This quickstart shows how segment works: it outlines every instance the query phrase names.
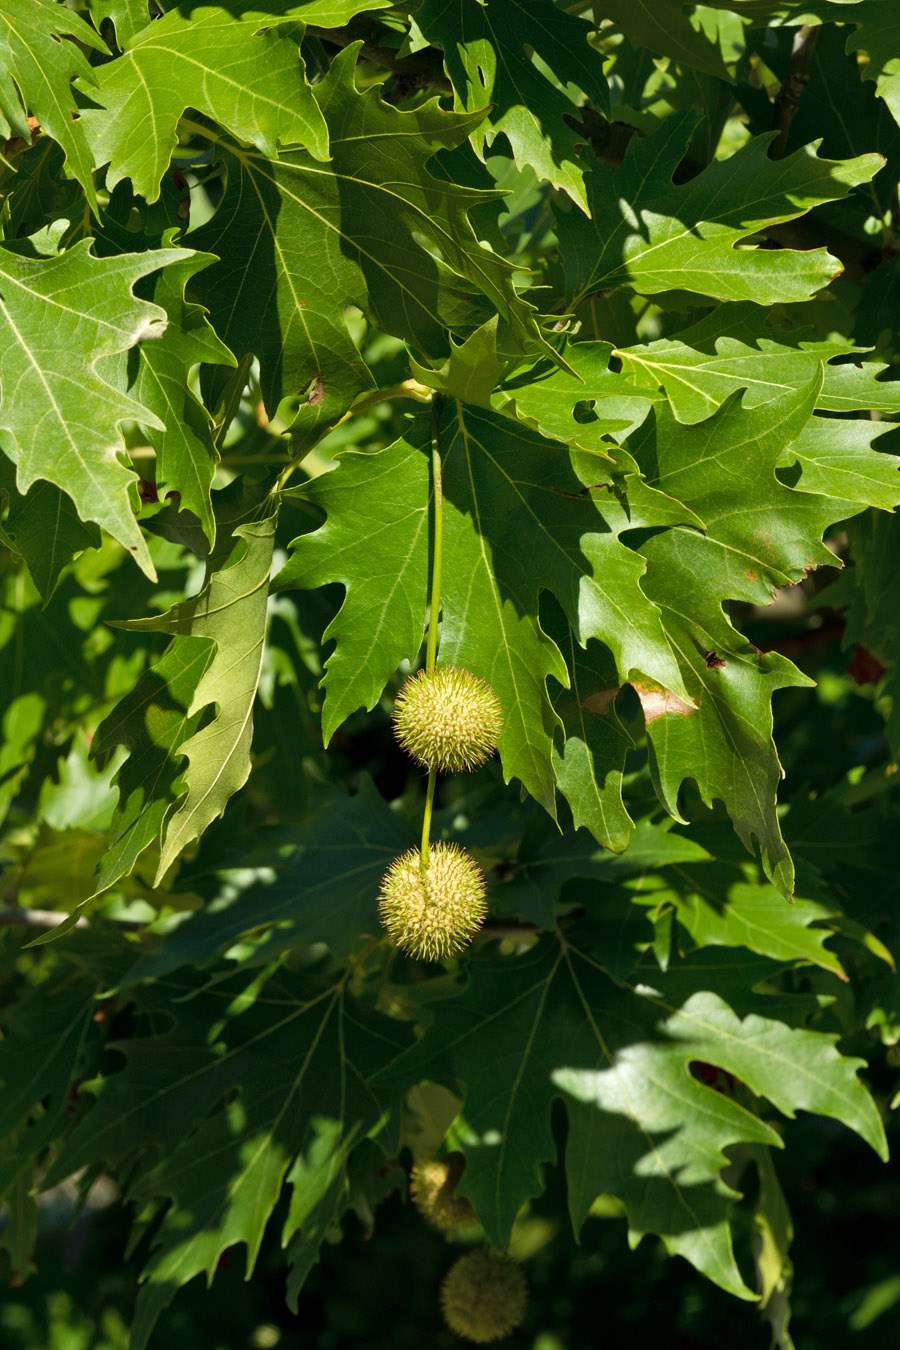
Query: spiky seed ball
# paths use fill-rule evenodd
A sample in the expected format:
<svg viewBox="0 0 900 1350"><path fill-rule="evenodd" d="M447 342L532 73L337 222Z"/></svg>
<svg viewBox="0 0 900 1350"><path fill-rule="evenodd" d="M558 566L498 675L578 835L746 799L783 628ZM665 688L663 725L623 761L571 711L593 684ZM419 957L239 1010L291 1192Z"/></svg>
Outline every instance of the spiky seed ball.
<svg viewBox="0 0 900 1350"><path fill-rule="evenodd" d="M451 1233L462 1227L473 1225L477 1222L477 1217L469 1199L455 1196L455 1189L465 1168L465 1158L461 1152L450 1152L444 1159L424 1161L415 1164L410 1175L410 1191L415 1206L427 1221L444 1232Z"/></svg>
<svg viewBox="0 0 900 1350"><path fill-rule="evenodd" d="M482 925L487 912L484 877L474 859L458 845L439 841L430 845L427 865L423 868L420 850L413 848L393 862L383 878L380 895L379 916L393 941L406 953L419 959L437 961L462 950Z"/></svg>
<svg viewBox="0 0 900 1350"><path fill-rule="evenodd" d="M484 1249L467 1252L452 1266L442 1282L440 1297L444 1317L451 1331L476 1343L485 1343L504 1338L522 1322L527 1304L527 1284L520 1267L509 1260Z"/></svg>
<svg viewBox="0 0 900 1350"><path fill-rule="evenodd" d="M452 666L442 666L430 672L420 671L405 682L396 699L393 714L395 734L402 748L421 764L444 772L457 773L479 767L495 750L502 727L502 705L491 686L465 669Z"/></svg>

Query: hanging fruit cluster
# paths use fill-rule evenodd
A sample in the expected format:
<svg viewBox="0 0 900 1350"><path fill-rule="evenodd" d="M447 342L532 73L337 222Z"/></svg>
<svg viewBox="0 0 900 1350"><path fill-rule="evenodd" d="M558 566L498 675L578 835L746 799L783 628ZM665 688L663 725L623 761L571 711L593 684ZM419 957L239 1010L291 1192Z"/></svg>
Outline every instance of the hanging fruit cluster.
<svg viewBox="0 0 900 1350"><path fill-rule="evenodd" d="M436 774L476 770L495 751L502 729L503 713L499 698L489 684L462 667L436 665L440 590L442 522L441 464L436 411L432 463L434 514L434 541L431 582L431 607L426 666L406 681L396 699L393 717L394 732L401 747L429 772L421 847L411 849L393 862L382 880L378 913L390 937L402 951L420 960L438 961L462 951L482 925L487 912L484 875L472 857L455 843L429 842Z"/></svg>

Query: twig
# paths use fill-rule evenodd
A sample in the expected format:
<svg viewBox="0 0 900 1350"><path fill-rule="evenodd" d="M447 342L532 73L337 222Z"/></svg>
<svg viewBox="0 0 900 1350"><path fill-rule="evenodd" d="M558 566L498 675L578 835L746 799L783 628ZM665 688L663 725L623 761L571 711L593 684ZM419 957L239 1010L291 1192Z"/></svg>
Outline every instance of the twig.
<svg viewBox="0 0 900 1350"><path fill-rule="evenodd" d="M16 906L10 907L2 906L0 910L0 927L30 927L48 929L56 927L70 917L68 912L25 908ZM142 932L146 927L146 923L104 917L104 921L112 924L122 932ZM80 916L73 926L77 928L85 928L90 926L90 921L84 916Z"/></svg>
<svg viewBox="0 0 900 1350"><path fill-rule="evenodd" d="M487 920L480 931L482 936L492 939L503 938L519 938L533 936L543 931L538 924L523 922L505 922Z"/></svg>
<svg viewBox="0 0 900 1350"><path fill-rule="evenodd" d="M786 152L791 123L799 107L803 92L810 78L808 71L821 26L807 24L800 27L794 37L792 52L786 77L775 100L776 120L778 135L769 150L769 158L780 159Z"/></svg>

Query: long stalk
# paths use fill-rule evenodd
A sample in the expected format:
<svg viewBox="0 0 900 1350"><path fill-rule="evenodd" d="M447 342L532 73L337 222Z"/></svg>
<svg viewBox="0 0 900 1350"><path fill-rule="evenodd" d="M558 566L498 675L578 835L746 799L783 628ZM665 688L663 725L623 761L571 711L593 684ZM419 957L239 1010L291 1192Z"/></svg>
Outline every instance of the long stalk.
<svg viewBox="0 0 900 1350"><path fill-rule="evenodd" d="M442 471L439 430L442 399L436 392L432 400L432 469L433 491L433 538L429 628L426 653L426 670L431 674L436 664L440 607L442 552ZM429 855L430 833L437 774L433 766L429 771L420 852L422 873L427 869Z"/></svg>

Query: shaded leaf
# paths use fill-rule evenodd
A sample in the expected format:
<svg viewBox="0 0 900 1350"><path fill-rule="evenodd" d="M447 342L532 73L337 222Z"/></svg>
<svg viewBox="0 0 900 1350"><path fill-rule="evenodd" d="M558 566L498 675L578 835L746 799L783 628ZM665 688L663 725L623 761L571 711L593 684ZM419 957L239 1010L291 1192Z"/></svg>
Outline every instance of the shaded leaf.
<svg viewBox="0 0 900 1350"><path fill-rule="evenodd" d="M44 480L35 481L24 497L16 489L14 463L4 455L0 454L0 497L5 497L8 504L8 513L0 532L0 539L24 560L34 583L46 604L52 595L64 568L84 549L99 546L100 536L96 526L82 522L70 497L58 487Z"/></svg>
<svg viewBox="0 0 900 1350"><path fill-rule="evenodd" d="M709 987L672 1002L645 984L625 993L596 968L589 948L547 937L521 958L471 963L465 996L435 1004L432 1023L418 1044L375 1078L395 1088L430 1078L465 1093L464 1118L472 1136L460 1193L470 1197L491 1241L503 1246L521 1203L542 1191L541 1166L556 1157L549 1108L560 1095L570 1116L565 1159L571 1217L577 1234L597 1194L615 1194L626 1207L632 1244L648 1231L660 1235L668 1251L683 1255L712 1280L738 1297L750 1297L732 1256L728 1217L735 1195L721 1180L726 1148L740 1140L778 1146L780 1138L772 1128L735 1101L702 1085L688 1070L694 1060L716 1065L737 1077L789 1116L803 1108L839 1118L856 1130L883 1156L884 1137L876 1106L854 1074L860 1061L841 1058L832 1038L789 1026L755 1013L741 1018Z"/></svg>
<svg viewBox="0 0 900 1350"><path fill-rule="evenodd" d="M654 401L658 401L662 395L626 375L608 369L614 349L611 343L587 342L565 343L562 354L569 371L544 361L506 381L503 392L509 400L504 409L526 423L536 426L544 435L571 442L583 448L611 455L613 450L604 440L611 433L619 440L642 423Z"/></svg>
<svg viewBox="0 0 900 1350"><path fill-rule="evenodd" d="M237 355L259 355L263 397L270 410L285 396L307 395L296 407L292 433L313 440L336 421L359 395L375 385L346 329L344 310L349 303L361 307L382 329L409 342L417 354L443 359L451 332L462 338L481 325L496 307L521 347L544 345L531 308L513 292L510 265L478 244L465 213L493 195L436 179L425 165L438 150L460 144L480 116L447 114L433 100L410 112L399 112L382 101L376 88L358 94L354 84L355 45L338 56L315 92L329 127L332 161L326 170L302 151L288 152L275 162L228 145L219 149L228 164L227 192L212 221L190 236L193 244L223 256L223 262L200 275L195 287L221 337Z"/></svg>
<svg viewBox="0 0 900 1350"><path fill-rule="evenodd" d="M189 761L181 776L187 794L166 818L155 886L187 846L223 811L230 797L243 785L249 775L253 707L261 666L269 579L276 517L271 517L235 528L236 544L225 565L214 571L200 594L175 606L162 616L116 622L116 626L136 631L165 632L185 637L214 639L216 646L215 656L202 674L185 713L189 719L211 704L217 705L217 716L176 747ZM179 737L184 712L179 700L166 695L171 715L152 756L164 750L167 760ZM180 651L170 659L175 667L204 658L193 645L185 661Z"/></svg>
<svg viewBox="0 0 900 1350"><path fill-rule="evenodd" d="M750 848L753 836L758 840L766 873L783 894L790 895L793 871L775 814L775 794L781 771L772 740L770 697L776 688L807 683L807 679L777 653L763 654L732 628L722 609L728 599L768 604L774 588L799 581L808 568L835 560L820 541L825 525L854 513L854 505L788 489L774 475L782 453L806 426L818 393L819 380L749 411L732 398L709 420L686 428L662 408L628 442L650 482L680 497L703 517L706 535L678 527L649 539L640 547L650 566L643 586L660 607L697 712L665 712L647 721L654 779L661 801L677 816L677 792L684 777L694 777L704 801L723 800L740 836Z"/></svg>
<svg viewBox="0 0 900 1350"><path fill-rule="evenodd" d="M162 977L183 965L204 965L246 934L278 925L265 948L267 958L305 943L326 942L337 955L346 955L361 932L380 932L376 910L379 885L391 861L412 844L404 820L390 810L366 778L354 797L336 789L323 793L315 810L302 825L262 833L249 844L236 843L231 855L221 859L215 873L215 901L171 927L157 948L140 956L124 980L125 986ZM194 870L188 879L191 886L206 891L209 880Z"/></svg>
<svg viewBox="0 0 900 1350"><path fill-rule="evenodd" d="M583 139L567 124L565 117L577 118L578 106L565 90L565 83L579 87L594 108L609 112L609 91L603 72L603 56L589 45L590 26L585 20L558 7L550 0L490 0L475 7L462 0L425 0L416 13L416 24L427 39L445 50L445 63L456 94L457 106L472 113L490 106L489 120L471 132L473 144L481 156L501 133L508 139L518 168L530 167L554 186L565 190L583 209L587 206L581 155L589 153ZM535 52L563 84L563 89L547 77L534 60Z"/></svg>
<svg viewBox="0 0 900 1350"><path fill-rule="evenodd" d="M81 184L92 206L97 206L92 176L92 159L81 121L71 117L75 98L70 84L76 76L93 86L96 75L74 39L103 54L108 50L97 34L82 18L52 0L4 0L0 15L0 143L15 135L30 145L32 133L26 115L31 111L42 128L62 146L71 173Z"/></svg>
<svg viewBox="0 0 900 1350"><path fill-rule="evenodd" d="M144 1162L132 1177L128 1193L165 1214L154 1235L146 1285L139 1296L134 1340L143 1346L156 1317L180 1285L202 1270L212 1274L223 1250L236 1243L246 1243L248 1270L252 1270L263 1234L286 1179L307 1204L333 1190L336 1212L346 1186L345 1165L352 1146L384 1124L385 1107L367 1082L373 1072L408 1044L410 1034L395 1022L357 1006L346 993L343 979L328 987L281 972L271 978L238 976L205 990L191 977L150 985L139 995L139 1009L154 1016L156 1030L123 1043L128 1069L90 1084L98 1100L72 1134L55 1174L96 1161L116 1167L142 1148ZM296 1226L289 1213L285 1235L289 1240ZM226 1097L224 1110L209 1114Z"/></svg>
<svg viewBox="0 0 900 1350"><path fill-rule="evenodd" d="M324 639L335 639L335 648L325 663L322 733L326 745L346 717L362 705L369 711L380 698L389 678L403 660L413 661L423 641L428 589L430 483L428 458L422 453L428 433L399 440L376 454L343 452L336 469L286 493L288 498L309 500L328 514L321 529L291 541L292 555L275 580L277 591L293 586L313 588L336 580L345 586L345 601L323 635Z"/></svg>
<svg viewBox="0 0 900 1350"><path fill-rule="evenodd" d="M638 50L647 49L657 55L671 58L681 66L685 66L725 80L732 79L718 48L691 19L691 14L682 0L604 0L604 17L612 19L617 27L626 34L633 47Z"/></svg>
<svg viewBox="0 0 900 1350"><path fill-rule="evenodd" d="M844 645L862 644L885 669L883 691L890 699L886 730L891 753L896 758L900 753L900 631L896 622L896 560L900 546L900 515L869 512L852 525L852 549L855 567L839 580L840 591L831 590L828 597L838 604L848 604Z"/></svg>
<svg viewBox="0 0 900 1350"><path fill-rule="evenodd" d="M508 364L497 355L497 329L499 316L495 315L458 346L451 343L451 355L438 371L410 359L410 366L414 377L427 387L449 396L477 406L488 408L492 406L492 396Z"/></svg>
<svg viewBox="0 0 900 1350"><path fill-rule="evenodd" d="M653 136L631 139L622 167L593 169L589 185L590 222L574 212L559 218L560 248L572 304L594 292L626 285L647 296L675 288L724 300L750 300L758 304L805 300L837 274L841 265L823 249L805 251L735 247L766 226L793 219L818 204L846 196L853 186L869 180L882 165L881 157L872 154L837 162L817 159L813 145L777 161L766 155L774 134L755 137L727 160L715 161L686 183L672 182L697 122L694 113L673 114Z"/></svg>
<svg viewBox="0 0 900 1350"><path fill-rule="evenodd" d="M869 59L862 64L862 78L875 81L877 94L886 102L896 122L900 125L900 16L893 6L865 0L848 11L846 18L857 25L856 31L847 38L847 51L853 53L864 52Z"/></svg>
<svg viewBox="0 0 900 1350"><path fill-rule="evenodd" d="M188 378L193 366L201 361L209 365L235 365L234 358L212 330L201 307L185 300L184 287L196 272L218 260L199 254L164 271L156 281L153 296L168 314L169 322L160 340L142 345L139 372L133 388L134 396L164 424L165 431L151 425L142 427L148 443L156 450L156 485L159 495L179 494L179 510L192 512L199 521L211 549L215 541L216 525L210 493L217 457L213 441L211 416L189 387Z"/></svg>
<svg viewBox="0 0 900 1350"><path fill-rule="evenodd" d="M120 746L128 747L129 757L117 772L118 802L109 830L108 844L99 866L96 881L97 895L131 872L145 849L162 838L164 820L171 809L183 763L181 747L198 730L204 711L188 714L199 684L213 660L216 646L209 638L186 636L177 638L155 664L141 676L133 690L121 700L98 728L92 746L92 754L105 757Z"/></svg>
<svg viewBox="0 0 900 1350"><path fill-rule="evenodd" d="M532 794L552 813L554 780L550 746L558 721L547 695L546 676L551 673L565 687L569 678L559 648L545 636L536 617L539 590L551 590L566 613L579 646L595 637L610 649L622 680L646 676L684 693L678 672L654 606L648 603L641 584L642 562L617 536L628 528L695 519L673 498L647 492L626 460L619 480L610 484L605 462L596 456L544 437L497 414L458 405L445 409L441 427L444 487L444 547L441 660L468 668L491 684L504 706L504 726L499 746L505 777L518 776Z"/></svg>
<svg viewBox="0 0 900 1350"><path fill-rule="evenodd" d="M569 803L575 829L585 826L599 842L618 853L627 848L633 825L622 798L622 780L626 754L636 743L618 714L614 703L620 688L616 664L608 650L596 641L589 641L585 651L576 644L570 623L547 625L547 631L561 649L568 668L569 684L554 700L554 708L563 723L564 744L554 746L552 758L559 790Z"/></svg>

